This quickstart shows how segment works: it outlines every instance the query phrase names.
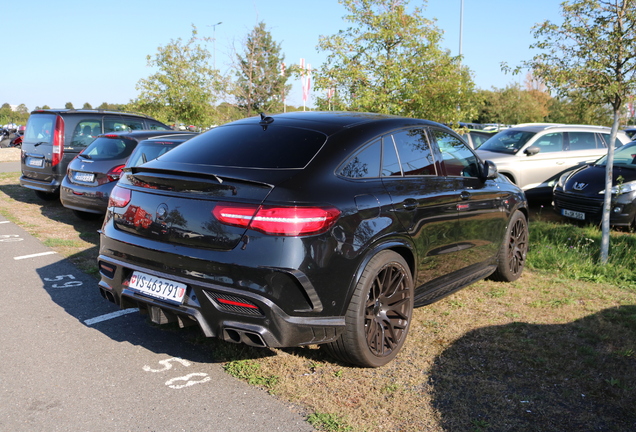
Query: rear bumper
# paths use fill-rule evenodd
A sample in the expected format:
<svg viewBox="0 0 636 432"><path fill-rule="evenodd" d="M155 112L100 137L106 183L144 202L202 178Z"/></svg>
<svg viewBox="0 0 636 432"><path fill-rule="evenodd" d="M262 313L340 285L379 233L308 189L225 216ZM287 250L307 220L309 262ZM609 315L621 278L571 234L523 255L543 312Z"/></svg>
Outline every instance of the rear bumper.
<svg viewBox="0 0 636 432"><path fill-rule="evenodd" d="M60 183L54 178L49 181L42 181L33 179L22 175L19 180L21 186L38 191L50 193L57 193L60 189Z"/></svg>
<svg viewBox="0 0 636 432"><path fill-rule="evenodd" d="M196 322L207 337L216 337L226 341L262 347L288 347L329 342L337 339L345 327L344 317L291 316L287 314L276 304L264 296L219 285L148 270L100 254L98 259L101 277L99 284L100 293L105 298L123 308L138 307L142 313L147 313L153 322L160 324L176 322L183 326ZM183 304L175 304L141 294L127 287L127 281L134 270L142 271L153 275L186 283L188 287ZM255 305L257 309L221 303L218 299L230 299Z"/></svg>
<svg viewBox="0 0 636 432"><path fill-rule="evenodd" d="M60 188L60 200L63 206L70 209L92 213L101 214L105 214L107 210L109 197L116 182L109 183L96 187L90 187L71 184L65 176Z"/></svg>

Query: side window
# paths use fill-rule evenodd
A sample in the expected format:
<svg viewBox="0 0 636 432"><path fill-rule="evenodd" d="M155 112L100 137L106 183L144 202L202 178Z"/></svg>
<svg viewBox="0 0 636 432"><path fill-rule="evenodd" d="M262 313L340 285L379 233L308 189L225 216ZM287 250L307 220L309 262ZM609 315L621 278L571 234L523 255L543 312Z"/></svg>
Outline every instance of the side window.
<svg viewBox="0 0 636 432"><path fill-rule="evenodd" d="M348 160L340 172L340 175L350 178L371 178L378 177L380 171L381 149L380 140L377 140L357 153Z"/></svg>
<svg viewBox="0 0 636 432"><path fill-rule="evenodd" d="M557 152L563 150L563 133L556 132L546 134L540 137L533 145L540 147L540 152L543 153Z"/></svg>
<svg viewBox="0 0 636 432"><path fill-rule="evenodd" d="M436 129L432 129L432 133L436 141L442 155L443 163L447 176L478 177L480 172L478 159L472 151L458 138L444 131Z"/></svg>
<svg viewBox="0 0 636 432"><path fill-rule="evenodd" d="M395 144L391 135L383 137L383 145L382 176L386 177L391 176L402 176L402 172L395 148Z"/></svg>
<svg viewBox="0 0 636 432"><path fill-rule="evenodd" d="M127 119L117 118L119 119L105 119L104 124L104 132L122 132L136 130L143 130L144 126L143 121L139 120Z"/></svg>
<svg viewBox="0 0 636 432"><path fill-rule="evenodd" d="M569 132L569 151L584 150L590 150L604 147L602 143L598 139L595 133L591 132Z"/></svg>
<svg viewBox="0 0 636 432"><path fill-rule="evenodd" d="M147 128L150 130L170 130L168 127L160 123L156 122L148 121L147 124L148 124Z"/></svg>
<svg viewBox="0 0 636 432"><path fill-rule="evenodd" d="M402 131L391 134L391 137L395 145L404 176L413 176L436 175L435 162L430 147L425 129L416 128ZM389 139L388 135L385 140Z"/></svg>
<svg viewBox="0 0 636 432"><path fill-rule="evenodd" d="M70 146L66 146L66 148L79 149L83 149L89 145L99 133L95 133L101 130L101 119L91 119L89 120L82 120L78 122L75 128L71 139Z"/></svg>
<svg viewBox="0 0 636 432"><path fill-rule="evenodd" d="M602 139L603 143L600 147L605 148L609 146L606 144L610 142L610 134L601 134ZM623 142L620 141L618 137L617 137L615 141L615 147L619 147L623 145ZM635 137L631 139L636 139L636 137Z"/></svg>

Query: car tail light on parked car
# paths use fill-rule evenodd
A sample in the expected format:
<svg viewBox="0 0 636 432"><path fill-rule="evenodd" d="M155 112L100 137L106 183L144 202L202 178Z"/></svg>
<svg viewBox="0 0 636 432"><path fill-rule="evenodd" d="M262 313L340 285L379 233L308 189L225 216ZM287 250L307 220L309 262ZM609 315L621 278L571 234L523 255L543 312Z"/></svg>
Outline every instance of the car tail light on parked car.
<svg viewBox="0 0 636 432"><path fill-rule="evenodd" d="M106 184L107 183L117 181L119 180L122 171L125 166L124 164L111 168L108 172L105 177L100 177L98 180L98 185Z"/></svg>
<svg viewBox="0 0 636 432"><path fill-rule="evenodd" d="M108 206L111 207L117 207L122 208L126 206L131 201L132 191L118 186L115 186L112 191L109 197L109 201Z"/></svg>
<svg viewBox="0 0 636 432"><path fill-rule="evenodd" d="M340 215L340 211L332 207L287 207L261 206L245 204L218 203L212 211L217 220L224 224L251 229L272 235L294 236L316 234L324 232L333 225Z"/></svg>
<svg viewBox="0 0 636 432"><path fill-rule="evenodd" d="M56 116L56 122L55 127L53 135L52 152L52 165L55 166L59 164L62 159L64 151L64 134L65 130L64 125L64 119L60 116Z"/></svg>

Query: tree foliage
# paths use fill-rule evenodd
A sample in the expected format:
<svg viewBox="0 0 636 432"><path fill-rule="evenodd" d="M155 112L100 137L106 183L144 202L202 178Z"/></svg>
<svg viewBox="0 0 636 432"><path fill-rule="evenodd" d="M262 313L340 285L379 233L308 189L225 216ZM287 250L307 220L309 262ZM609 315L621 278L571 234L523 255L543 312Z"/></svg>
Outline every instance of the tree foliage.
<svg viewBox="0 0 636 432"><path fill-rule="evenodd" d="M259 112L282 112L284 96L291 90L291 85L286 84L290 74L288 70L281 74L281 68L285 58L281 50L281 45L273 40L271 33L267 30L264 22L259 22L248 35L244 47L244 54L236 54L237 61L236 82L233 92L238 106L245 115L250 116Z"/></svg>
<svg viewBox="0 0 636 432"><path fill-rule="evenodd" d="M546 93L536 89L522 89L520 85L516 83L507 86L503 89L483 90L476 91L476 98L481 101L477 118L475 120L480 123L515 124L533 122L544 122L548 112L548 107L550 96Z"/></svg>
<svg viewBox="0 0 636 432"><path fill-rule="evenodd" d="M611 106L613 114L613 123L610 141L614 142L620 122L621 112L629 96L633 95L636 90L636 0L572 0L561 3L563 23L559 25L546 21L534 27L534 36L537 41L532 47L542 51L523 65L532 69L533 73L560 96L569 98L573 100L582 99L589 104ZM609 247L609 216L611 201L613 146L609 146L606 173L605 198L602 223L603 231L601 250L601 262L607 262Z"/></svg>
<svg viewBox="0 0 636 432"><path fill-rule="evenodd" d="M408 0L339 0L349 13L343 18L352 25L334 35L320 38L319 49L329 53L326 62L316 74L316 88L324 90L335 89L335 95L332 100L322 97L318 98L318 105L325 109L331 104L335 109L376 112L426 118L443 122L459 121L461 116L467 118L474 116L473 107L468 104L474 85L468 69L462 66L460 58L451 56L449 51L440 48L442 33L431 20L424 18L420 7L409 11Z"/></svg>
<svg viewBox="0 0 636 432"><path fill-rule="evenodd" d="M200 44L197 35L197 28L193 26L191 39L184 43L181 38L174 40L164 46L160 46L154 57L147 56L148 66L158 68L157 72L148 77L139 81L136 87L139 92L138 98L133 103L136 110L147 113L165 122L181 122L197 125L207 123L211 116L211 104L215 103L220 81L219 73L209 66L212 56L208 50Z"/></svg>

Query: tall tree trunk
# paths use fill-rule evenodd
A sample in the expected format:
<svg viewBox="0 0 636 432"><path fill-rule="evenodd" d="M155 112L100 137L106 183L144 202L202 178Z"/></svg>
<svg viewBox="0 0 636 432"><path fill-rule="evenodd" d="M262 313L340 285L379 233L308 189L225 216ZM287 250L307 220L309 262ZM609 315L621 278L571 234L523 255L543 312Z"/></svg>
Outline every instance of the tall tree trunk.
<svg viewBox="0 0 636 432"><path fill-rule="evenodd" d="M614 119L611 131L606 164L605 189L603 210L602 217L602 233L600 259L601 264L605 265L607 263L609 255L610 235L610 217L612 196L611 191L613 184L613 172L614 150L614 145L616 138L620 121L620 106L614 108Z"/></svg>

